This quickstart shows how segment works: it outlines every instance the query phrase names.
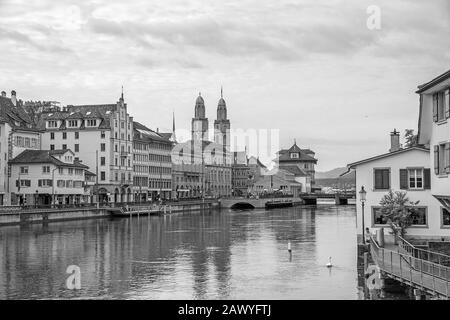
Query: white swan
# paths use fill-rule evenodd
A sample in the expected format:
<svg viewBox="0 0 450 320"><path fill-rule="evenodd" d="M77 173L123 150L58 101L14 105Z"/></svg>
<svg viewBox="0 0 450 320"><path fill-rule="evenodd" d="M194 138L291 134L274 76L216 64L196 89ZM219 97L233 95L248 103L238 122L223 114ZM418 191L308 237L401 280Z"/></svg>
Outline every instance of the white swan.
<svg viewBox="0 0 450 320"><path fill-rule="evenodd" d="M331 257L329 257L329 260L327 264L326 265L327 268L331 268L333 266L331 262Z"/></svg>

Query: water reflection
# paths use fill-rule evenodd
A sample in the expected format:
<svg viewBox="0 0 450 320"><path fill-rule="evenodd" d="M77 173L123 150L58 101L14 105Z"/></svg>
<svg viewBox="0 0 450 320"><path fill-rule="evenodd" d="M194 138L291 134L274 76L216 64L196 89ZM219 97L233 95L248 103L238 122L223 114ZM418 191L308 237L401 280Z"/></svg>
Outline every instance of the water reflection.
<svg viewBox="0 0 450 320"><path fill-rule="evenodd" d="M171 216L108 220L91 220L19 227L0 228L0 299L16 298L25 299L50 298L177 299L357 299L355 217L354 207L317 206L289 208L276 210L230 211L180 214ZM66 267L73 264L81 267L81 290L73 291L65 289ZM333 256L334 267L330 269L325 267L329 256ZM286 246L290 240L292 248L291 260Z"/></svg>

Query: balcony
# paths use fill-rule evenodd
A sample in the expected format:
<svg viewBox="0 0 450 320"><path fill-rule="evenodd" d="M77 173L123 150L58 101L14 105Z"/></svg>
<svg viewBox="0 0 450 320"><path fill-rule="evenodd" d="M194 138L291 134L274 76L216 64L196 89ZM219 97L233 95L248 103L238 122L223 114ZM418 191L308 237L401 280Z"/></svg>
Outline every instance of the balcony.
<svg viewBox="0 0 450 320"><path fill-rule="evenodd" d="M129 153L126 151L121 151L120 154L120 156L125 158L128 157Z"/></svg>

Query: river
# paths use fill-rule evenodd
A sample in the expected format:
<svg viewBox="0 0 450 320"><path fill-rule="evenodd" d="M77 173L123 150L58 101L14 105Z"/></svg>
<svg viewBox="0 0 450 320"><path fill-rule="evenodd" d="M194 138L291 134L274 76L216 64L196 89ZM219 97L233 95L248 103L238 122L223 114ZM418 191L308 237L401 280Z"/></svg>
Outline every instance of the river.
<svg viewBox="0 0 450 320"><path fill-rule="evenodd" d="M4 227L0 229L0 299L234 299L358 299L356 257L355 206L320 205L316 207L299 207L269 210L193 212L155 217L86 220L38 225ZM67 268L71 265L79 266L81 274L81 290L70 290L66 288ZM288 254L287 243L291 241L292 257ZM330 255L333 268L326 267Z"/></svg>

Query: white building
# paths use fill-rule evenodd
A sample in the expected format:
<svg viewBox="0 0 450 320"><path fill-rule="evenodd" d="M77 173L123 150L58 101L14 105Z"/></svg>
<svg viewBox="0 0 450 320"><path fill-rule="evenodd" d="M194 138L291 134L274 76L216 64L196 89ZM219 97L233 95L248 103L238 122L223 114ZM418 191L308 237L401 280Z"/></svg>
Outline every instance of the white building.
<svg viewBox="0 0 450 320"><path fill-rule="evenodd" d="M163 199L172 199L172 166L171 155L173 144L169 139L141 124L137 122L133 123L134 129L134 149L133 153L134 173L134 187L135 199L140 201L155 200L160 197Z"/></svg>
<svg viewBox="0 0 450 320"><path fill-rule="evenodd" d="M59 149L71 149L75 154L75 158L90 168L92 172L96 174L96 183L95 192L98 196L98 202L122 202L133 201L132 185L133 181L133 118L127 113L127 107L122 94L118 102L114 104L96 105L69 105L60 112L45 112L41 114L38 126L46 131L42 134L42 149L54 150Z"/></svg>
<svg viewBox="0 0 450 320"><path fill-rule="evenodd" d="M390 234L390 227L386 224L387 220L380 211L380 200L390 191L405 191L410 201L414 202L419 201L417 208L419 213L413 216L413 225L408 229L406 234L409 238L424 239L450 235L450 230L441 229L441 221L439 213L439 204L432 195L432 185L429 149L420 146L402 149L399 142L400 138L399 133L395 131L391 135L391 149L387 153L356 162L348 165L349 169L356 169L357 213L357 233L359 238L362 233L362 207L359 192L363 186L367 193L365 205L364 226L374 232L376 228L387 228L384 233L388 238Z"/></svg>
<svg viewBox="0 0 450 320"><path fill-rule="evenodd" d="M431 192L433 196L433 204L439 205L436 214L440 216L440 234L450 235L450 134L450 70L434 79L420 86L417 92L420 96L420 104L418 142L428 147L431 153L429 165L433 169L431 176Z"/></svg>
<svg viewBox="0 0 450 320"><path fill-rule="evenodd" d="M71 204L91 202L89 191L85 189L87 167L75 160L75 154L70 150L25 150L9 162L11 169L10 189L11 191L11 204L16 205L30 205Z"/></svg>
<svg viewBox="0 0 450 320"><path fill-rule="evenodd" d="M21 103L17 99L15 91L11 91L11 98L6 97L6 92L2 91L0 98L0 205L6 205L11 203L10 195L11 191L9 188L11 176L11 169L7 163L23 151L28 149L37 150L41 150L41 131L34 128L32 120L22 107Z"/></svg>

